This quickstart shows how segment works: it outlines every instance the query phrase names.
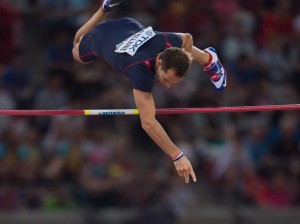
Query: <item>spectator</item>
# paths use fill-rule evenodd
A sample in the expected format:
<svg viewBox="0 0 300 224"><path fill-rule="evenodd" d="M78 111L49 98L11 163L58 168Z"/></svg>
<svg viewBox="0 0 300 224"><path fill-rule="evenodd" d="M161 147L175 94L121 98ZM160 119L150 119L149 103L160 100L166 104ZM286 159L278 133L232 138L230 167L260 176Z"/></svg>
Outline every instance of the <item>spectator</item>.
<svg viewBox="0 0 300 224"><path fill-rule="evenodd" d="M39 110L37 109L44 110L58 110L63 108L67 106L68 100L68 95L66 91L66 89L64 89L64 79L63 75L64 75L63 71L59 70L50 70L49 72L48 79L44 86L40 88L37 92L34 97L34 103L33 108ZM49 118L45 117L39 117L37 120L41 130L45 130L49 124Z"/></svg>
<svg viewBox="0 0 300 224"><path fill-rule="evenodd" d="M3 110L8 110L15 109L16 105L15 99L11 93L4 87L3 82L3 77L0 73L0 109ZM0 119L0 134L10 123L10 117L6 116L1 116Z"/></svg>
<svg viewBox="0 0 300 224"><path fill-rule="evenodd" d="M300 135L299 131L300 131L298 119L298 115L291 113L286 113L280 118L279 122L279 126L275 138L274 144L272 150L273 155L274 155L280 160L288 160L288 158L299 158L300 160Z"/></svg>
<svg viewBox="0 0 300 224"><path fill-rule="evenodd" d="M246 149L246 150L249 154L254 165L258 166L258 165L263 163L267 158L270 152L270 145L268 140L267 129L267 121L262 116L261 119L255 119L250 122L249 132L245 137L242 142L242 147Z"/></svg>
<svg viewBox="0 0 300 224"><path fill-rule="evenodd" d="M28 64L28 60L26 58L25 51L21 49L19 50L14 51L14 54L12 62L8 65L6 67L4 71L4 78L3 76L4 87L9 90L12 95L16 98L17 102L17 107L21 109L28 109L30 108L26 108L28 104L30 105L32 98L33 94L33 90L31 84L31 72Z"/></svg>
<svg viewBox="0 0 300 224"><path fill-rule="evenodd" d="M18 19L18 13L14 10L6 3L2 1L0 1L0 40L1 38L0 47L1 51L0 52L0 64L6 64L10 63L13 57L13 52L16 47L15 36L15 29Z"/></svg>

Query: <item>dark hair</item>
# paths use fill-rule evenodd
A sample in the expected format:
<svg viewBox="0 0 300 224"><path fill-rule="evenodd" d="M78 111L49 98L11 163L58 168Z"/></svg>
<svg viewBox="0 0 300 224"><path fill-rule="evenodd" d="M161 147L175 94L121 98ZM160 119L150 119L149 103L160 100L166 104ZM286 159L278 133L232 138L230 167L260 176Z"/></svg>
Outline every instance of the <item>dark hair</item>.
<svg viewBox="0 0 300 224"><path fill-rule="evenodd" d="M175 70L175 74L179 77L183 77L187 72L190 66L190 62L188 57L181 49L176 47L172 47L165 50L159 57L162 61L162 70L166 72L167 70L172 68Z"/></svg>

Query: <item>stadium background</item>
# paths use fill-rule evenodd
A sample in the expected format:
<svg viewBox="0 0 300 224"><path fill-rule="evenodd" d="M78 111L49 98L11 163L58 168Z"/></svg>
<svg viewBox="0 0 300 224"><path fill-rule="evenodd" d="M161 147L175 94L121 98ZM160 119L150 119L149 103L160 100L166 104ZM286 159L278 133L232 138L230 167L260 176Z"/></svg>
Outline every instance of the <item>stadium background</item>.
<svg viewBox="0 0 300 224"><path fill-rule="evenodd" d="M197 115L161 115L158 119L174 141L192 161L199 182L186 185L176 174L172 162L149 138L141 129L138 117L97 117L89 118L76 116L38 117L0 117L0 223L10 224L21 223L110 223L115 224L156 223L173 224L212 223L296 223L300 218L300 133L299 112L280 112ZM181 84L169 90L155 84L153 94L158 108L177 107L207 107L282 104L295 104L300 102L300 1L294 0L127 0L117 11L110 14L110 18L126 16L135 18L147 26L152 25L156 31L188 32L193 35L195 45L203 49L209 46L216 48L229 74L228 88L220 93L216 92L208 77L198 65L194 63L187 79ZM76 31L95 11L100 5L100 0L0 0L0 109L93 109L134 108L131 87L125 76L117 73L101 61L88 65L81 65L73 61L71 53L73 37Z"/></svg>

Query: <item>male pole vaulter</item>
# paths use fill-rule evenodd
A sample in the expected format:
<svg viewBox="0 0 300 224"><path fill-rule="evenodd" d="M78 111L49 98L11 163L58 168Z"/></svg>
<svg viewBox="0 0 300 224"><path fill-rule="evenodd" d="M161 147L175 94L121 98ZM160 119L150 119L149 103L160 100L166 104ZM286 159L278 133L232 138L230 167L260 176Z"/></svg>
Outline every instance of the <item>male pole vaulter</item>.
<svg viewBox="0 0 300 224"><path fill-rule="evenodd" d="M161 84L167 88L169 88L173 85L180 83L186 75L192 61L196 61L204 67L204 71L208 72L215 87L218 91L223 90L226 86L226 73L222 65L218 59L215 49L211 47L202 51L193 45L193 39L190 34L174 33L153 31L152 27L145 27L137 21L131 18L124 18L105 21L107 13L117 8L123 0L104 0L101 7L97 11L77 32L74 39L73 55L75 60L81 63L88 64L99 58L105 61L115 69L125 74L128 78L132 85L135 103L138 110L142 126L145 131L153 140L167 155L173 159L178 175L183 177L188 184L190 174L194 182L196 181L196 176L189 160L182 152L172 141L159 123L155 117L155 104L151 93L156 75Z"/></svg>

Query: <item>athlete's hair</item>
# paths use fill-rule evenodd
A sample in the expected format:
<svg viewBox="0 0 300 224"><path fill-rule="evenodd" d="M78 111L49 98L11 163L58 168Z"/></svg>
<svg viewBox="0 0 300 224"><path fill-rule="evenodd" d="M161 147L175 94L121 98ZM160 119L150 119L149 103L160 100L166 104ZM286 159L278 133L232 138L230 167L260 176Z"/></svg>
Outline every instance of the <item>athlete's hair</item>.
<svg viewBox="0 0 300 224"><path fill-rule="evenodd" d="M185 76L190 66L190 62L188 56L181 49L176 47L172 47L165 50L159 57L160 60L162 60L162 70L166 72L169 69L173 68L175 71L176 76L181 77Z"/></svg>

